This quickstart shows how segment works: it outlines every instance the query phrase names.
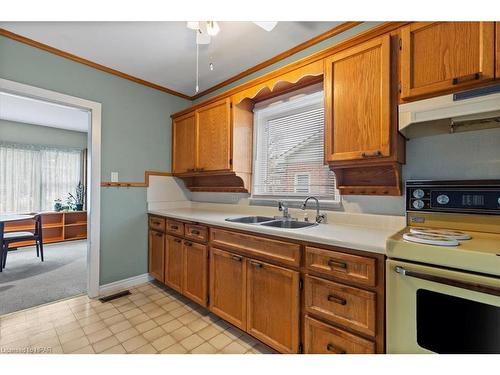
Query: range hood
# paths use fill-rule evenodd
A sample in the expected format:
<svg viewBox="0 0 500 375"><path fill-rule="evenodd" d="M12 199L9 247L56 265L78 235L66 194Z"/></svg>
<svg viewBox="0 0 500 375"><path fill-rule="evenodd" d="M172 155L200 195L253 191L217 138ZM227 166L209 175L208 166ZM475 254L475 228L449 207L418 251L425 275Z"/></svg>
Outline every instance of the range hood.
<svg viewBox="0 0 500 375"><path fill-rule="evenodd" d="M483 88L465 91L458 93L417 101L410 103L399 105L399 130L405 137L410 138L441 134L500 127L500 84Z"/></svg>

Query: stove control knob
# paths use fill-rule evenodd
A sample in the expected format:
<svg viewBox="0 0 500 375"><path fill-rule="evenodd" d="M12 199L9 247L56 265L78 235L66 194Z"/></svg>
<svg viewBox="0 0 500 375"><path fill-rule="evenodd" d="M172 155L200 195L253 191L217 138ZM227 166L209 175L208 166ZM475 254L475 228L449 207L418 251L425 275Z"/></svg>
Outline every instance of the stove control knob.
<svg viewBox="0 0 500 375"><path fill-rule="evenodd" d="M448 196L444 194L442 194L437 197L437 203L441 205L445 205L449 203L449 199L450 200Z"/></svg>
<svg viewBox="0 0 500 375"><path fill-rule="evenodd" d="M419 199L423 198L425 194L425 192L421 189L417 189L413 191L413 197Z"/></svg>
<svg viewBox="0 0 500 375"><path fill-rule="evenodd" d="M424 208L424 202L422 200L418 199L418 200L413 201L413 207L416 209L420 209Z"/></svg>

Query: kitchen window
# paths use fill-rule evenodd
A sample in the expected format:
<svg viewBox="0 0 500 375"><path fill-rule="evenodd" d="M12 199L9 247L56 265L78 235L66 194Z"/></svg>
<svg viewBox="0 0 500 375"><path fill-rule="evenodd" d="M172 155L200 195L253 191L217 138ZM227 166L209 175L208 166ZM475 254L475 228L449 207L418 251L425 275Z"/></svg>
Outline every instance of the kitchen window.
<svg viewBox="0 0 500 375"><path fill-rule="evenodd" d="M334 174L324 163L324 116L323 91L311 93L298 95L265 105L257 105L254 111L254 160L253 199L303 199L311 194L322 200L333 202L340 200L336 187Z"/></svg>
<svg viewBox="0 0 500 375"><path fill-rule="evenodd" d="M19 213L49 211L53 210L55 199L60 199L64 205L69 193L75 194L76 185L81 181L81 149L51 147L35 145L0 143L0 213Z"/></svg>

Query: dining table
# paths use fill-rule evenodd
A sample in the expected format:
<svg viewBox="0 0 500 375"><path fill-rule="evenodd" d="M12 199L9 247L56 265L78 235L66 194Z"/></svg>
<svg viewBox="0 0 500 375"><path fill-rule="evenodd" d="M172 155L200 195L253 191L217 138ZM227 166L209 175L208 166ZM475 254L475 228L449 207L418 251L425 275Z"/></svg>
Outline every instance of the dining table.
<svg viewBox="0 0 500 375"><path fill-rule="evenodd" d="M11 222L24 220L33 219L35 215L31 214L0 214L0 222L6 223L7 222Z"/></svg>

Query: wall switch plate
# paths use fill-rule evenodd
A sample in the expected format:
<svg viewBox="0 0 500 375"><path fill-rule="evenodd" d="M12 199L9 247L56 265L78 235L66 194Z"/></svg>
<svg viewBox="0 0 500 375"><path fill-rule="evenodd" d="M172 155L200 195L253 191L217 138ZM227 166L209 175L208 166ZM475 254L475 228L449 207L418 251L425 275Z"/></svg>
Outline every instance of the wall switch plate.
<svg viewBox="0 0 500 375"><path fill-rule="evenodd" d="M111 172L111 182L118 182L119 178L118 172Z"/></svg>

